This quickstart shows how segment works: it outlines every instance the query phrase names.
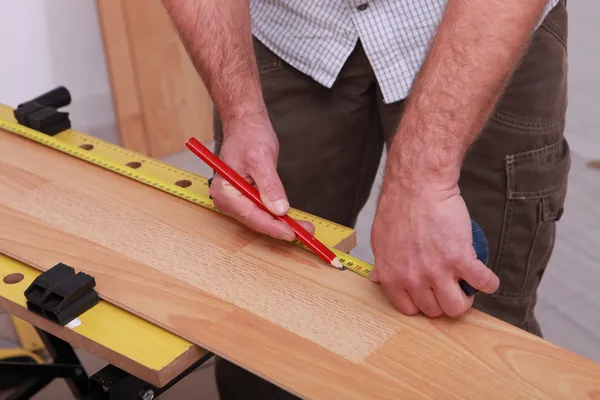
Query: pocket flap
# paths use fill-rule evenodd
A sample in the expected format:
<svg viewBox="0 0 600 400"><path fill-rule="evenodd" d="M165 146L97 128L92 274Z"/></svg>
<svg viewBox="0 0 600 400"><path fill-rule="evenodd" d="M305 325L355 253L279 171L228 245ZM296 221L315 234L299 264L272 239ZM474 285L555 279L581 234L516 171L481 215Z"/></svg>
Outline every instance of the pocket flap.
<svg viewBox="0 0 600 400"><path fill-rule="evenodd" d="M567 177L570 167L569 147L566 140L562 139L555 143L529 151L507 155L505 159L508 177L508 198L524 200L536 198L547 197L556 192L560 192L567 183ZM550 200L547 208L553 208ZM556 200L560 202L561 198Z"/></svg>

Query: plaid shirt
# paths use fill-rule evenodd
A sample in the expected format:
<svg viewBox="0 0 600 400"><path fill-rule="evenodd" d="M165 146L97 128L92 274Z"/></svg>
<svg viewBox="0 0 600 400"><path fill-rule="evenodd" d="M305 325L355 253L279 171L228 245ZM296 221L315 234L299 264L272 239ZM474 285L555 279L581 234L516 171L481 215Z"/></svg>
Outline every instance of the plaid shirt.
<svg viewBox="0 0 600 400"><path fill-rule="evenodd" d="M398 101L407 96L413 80L423 61L429 44L441 20L447 0L250 0L250 9L254 36L281 58L300 71L310 76L316 81L330 89L347 59L359 39L369 59L386 103ZM557 4L559 0L549 0L544 16Z"/></svg>

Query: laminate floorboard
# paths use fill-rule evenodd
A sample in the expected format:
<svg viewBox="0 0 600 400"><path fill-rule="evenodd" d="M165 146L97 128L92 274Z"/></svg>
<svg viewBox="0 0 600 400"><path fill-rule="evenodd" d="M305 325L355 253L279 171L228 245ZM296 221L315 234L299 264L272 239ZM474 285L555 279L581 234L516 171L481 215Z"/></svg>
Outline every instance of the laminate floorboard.
<svg viewBox="0 0 600 400"><path fill-rule="evenodd" d="M335 270L321 262L316 256L296 246L257 235L231 219L188 202L0 130L0 251L43 270L61 261L96 277L98 293L106 299L246 368L304 398L383 399L439 398L448 399L597 399L600 394L600 365L474 310L458 320L403 316L390 305L379 286L352 272Z"/></svg>

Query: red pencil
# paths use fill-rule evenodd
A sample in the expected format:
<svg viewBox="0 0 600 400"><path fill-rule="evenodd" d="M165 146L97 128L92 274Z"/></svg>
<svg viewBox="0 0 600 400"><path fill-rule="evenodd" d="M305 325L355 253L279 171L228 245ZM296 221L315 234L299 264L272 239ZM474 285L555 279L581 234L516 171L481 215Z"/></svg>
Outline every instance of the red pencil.
<svg viewBox="0 0 600 400"><path fill-rule="evenodd" d="M192 137L186 143L186 147L199 157L231 184L263 210L273 215L261 201L259 191L251 185L197 140ZM339 269L345 269L336 256L329 248L319 241L292 218L287 215L281 216L274 215L275 217L289 225L294 231L298 239L326 262Z"/></svg>

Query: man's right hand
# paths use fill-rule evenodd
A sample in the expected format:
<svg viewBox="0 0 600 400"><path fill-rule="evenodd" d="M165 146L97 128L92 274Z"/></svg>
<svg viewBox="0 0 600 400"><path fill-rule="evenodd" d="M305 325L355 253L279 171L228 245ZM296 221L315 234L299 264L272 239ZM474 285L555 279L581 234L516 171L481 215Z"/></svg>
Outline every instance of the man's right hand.
<svg viewBox="0 0 600 400"><path fill-rule="evenodd" d="M279 150L279 142L267 118L251 116L232 122L224 122L224 137L220 153L220 158L243 178L256 187L260 194L262 202L273 214L282 216L288 213L290 206L284 188L276 170ZM295 240L295 234L291 227L277 219L257 206L217 173L210 186L210 193L215 205L221 212L234 218L256 231L278 239L290 241ZM311 224L304 221L297 221L310 232L314 234L314 228Z"/></svg>
<svg viewBox="0 0 600 400"><path fill-rule="evenodd" d="M281 181L276 171L279 144L267 115L253 47L248 0L239 1L199 0L162 0L172 20L223 121L223 142L219 157L245 179L257 188L265 205L273 214L283 216L289 211L289 203ZM295 240L295 233L289 226L261 209L216 173L209 191L216 207L222 212L247 225L254 230L278 239ZM314 233L314 227L310 223L299 221L309 232Z"/></svg>

